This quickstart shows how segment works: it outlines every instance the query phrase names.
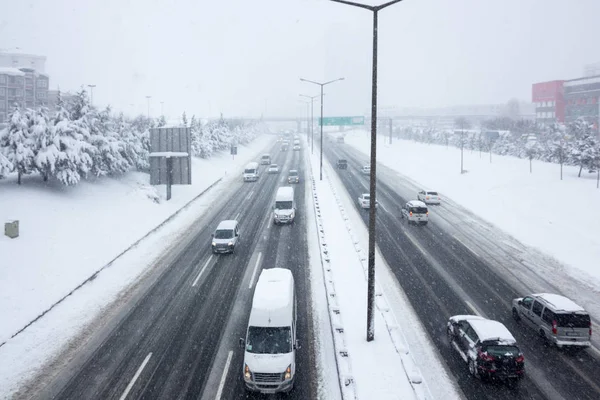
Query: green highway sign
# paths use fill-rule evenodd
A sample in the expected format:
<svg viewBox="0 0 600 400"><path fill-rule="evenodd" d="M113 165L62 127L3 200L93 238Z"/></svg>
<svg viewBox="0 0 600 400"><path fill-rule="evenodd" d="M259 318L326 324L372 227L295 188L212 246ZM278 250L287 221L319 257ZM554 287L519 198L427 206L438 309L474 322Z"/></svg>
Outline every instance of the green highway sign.
<svg viewBox="0 0 600 400"><path fill-rule="evenodd" d="M365 121L364 116L356 116L354 117L327 117L323 118L323 126L345 126L360 125L364 125ZM320 119L319 122L320 125Z"/></svg>

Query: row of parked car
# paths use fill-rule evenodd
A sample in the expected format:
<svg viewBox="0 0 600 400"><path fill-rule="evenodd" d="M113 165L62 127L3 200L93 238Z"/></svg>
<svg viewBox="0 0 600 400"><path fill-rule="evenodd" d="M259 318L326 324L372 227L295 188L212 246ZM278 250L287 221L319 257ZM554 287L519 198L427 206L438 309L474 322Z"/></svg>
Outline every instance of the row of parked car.
<svg viewBox="0 0 600 400"><path fill-rule="evenodd" d="M447 334L450 343L467 365L469 373L476 378L500 380L516 384L525 374L525 358L516 340L509 330L500 322L473 315L457 315L451 317L447 324ZM561 348L582 349L591 346L592 325L589 313L570 299L558 294L539 293L512 300L512 314L514 319L522 324L524 328L533 329L544 343Z"/></svg>

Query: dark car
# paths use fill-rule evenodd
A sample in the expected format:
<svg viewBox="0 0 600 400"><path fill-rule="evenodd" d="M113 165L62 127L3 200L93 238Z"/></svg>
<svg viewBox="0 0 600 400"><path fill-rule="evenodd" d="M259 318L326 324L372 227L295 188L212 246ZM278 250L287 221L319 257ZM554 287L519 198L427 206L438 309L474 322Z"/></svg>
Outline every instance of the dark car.
<svg viewBox="0 0 600 400"><path fill-rule="evenodd" d="M348 164L346 159L339 159L336 164L337 168L340 169L347 169Z"/></svg>
<svg viewBox="0 0 600 400"><path fill-rule="evenodd" d="M468 364L469 373L475 377L482 379L486 378L504 381L515 384L524 376L524 357L518 346L514 337L502 323L473 315L458 315L450 318L447 324L447 335L452 348L458 352L463 360Z"/></svg>

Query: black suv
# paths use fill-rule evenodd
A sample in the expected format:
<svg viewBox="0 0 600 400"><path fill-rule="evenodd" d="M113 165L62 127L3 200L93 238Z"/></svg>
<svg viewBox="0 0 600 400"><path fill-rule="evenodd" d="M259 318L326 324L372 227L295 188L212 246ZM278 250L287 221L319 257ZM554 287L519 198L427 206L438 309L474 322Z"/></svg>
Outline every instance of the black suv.
<svg viewBox="0 0 600 400"><path fill-rule="evenodd" d="M340 169L347 169L347 160L343 159L339 159L336 164L337 168Z"/></svg>
<svg viewBox="0 0 600 400"><path fill-rule="evenodd" d="M474 376L481 379L485 378L501 380L510 383L517 383L524 374L524 357L512 335L502 323L472 315L458 315L450 318L447 327L448 338L453 349L457 351L461 357L468 365L469 373Z"/></svg>

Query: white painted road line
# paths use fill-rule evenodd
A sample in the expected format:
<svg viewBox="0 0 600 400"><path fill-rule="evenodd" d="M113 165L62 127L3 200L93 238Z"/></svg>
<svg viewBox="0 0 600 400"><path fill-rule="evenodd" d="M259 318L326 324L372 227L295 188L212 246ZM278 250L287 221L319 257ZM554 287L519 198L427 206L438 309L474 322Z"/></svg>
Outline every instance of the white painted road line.
<svg viewBox="0 0 600 400"><path fill-rule="evenodd" d="M465 301L466 304L471 311L473 311L473 313L479 316L481 316L480 312L469 302L467 301Z"/></svg>
<svg viewBox="0 0 600 400"><path fill-rule="evenodd" d="M225 366L221 379L215 399L216 400L220 400L221 398L224 386L228 372L232 357L233 351L229 351L228 357Z"/></svg>
<svg viewBox="0 0 600 400"><path fill-rule="evenodd" d="M590 349L594 352L599 356L600 356L600 350L594 346L592 346L594 345L590 346Z"/></svg>
<svg viewBox="0 0 600 400"><path fill-rule="evenodd" d="M237 221L239 217L241 212L239 212L235 217L234 219Z"/></svg>
<svg viewBox="0 0 600 400"><path fill-rule="evenodd" d="M253 285L254 279L262 256L262 252L259 252L255 265L252 275L249 285L249 289L251 289Z"/></svg>
<svg viewBox="0 0 600 400"><path fill-rule="evenodd" d="M192 285L194 288L198 282L200 278L209 264L213 257L213 255L211 255L202 268L198 275L194 281Z"/></svg>
<svg viewBox="0 0 600 400"><path fill-rule="evenodd" d="M389 211L384 207L382 203L379 203L379 207L383 209L386 213L389 213Z"/></svg>
<svg viewBox="0 0 600 400"><path fill-rule="evenodd" d="M454 238L466 248L472 253L476 256L479 257L479 255L463 242L457 237L458 236L453 235Z"/></svg>
<svg viewBox="0 0 600 400"><path fill-rule="evenodd" d="M124 400L127 396L131 390L137 379L138 379L142 372L152 355L151 351L146 357L138 369L130 382L123 393L120 398L120 400Z"/></svg>

